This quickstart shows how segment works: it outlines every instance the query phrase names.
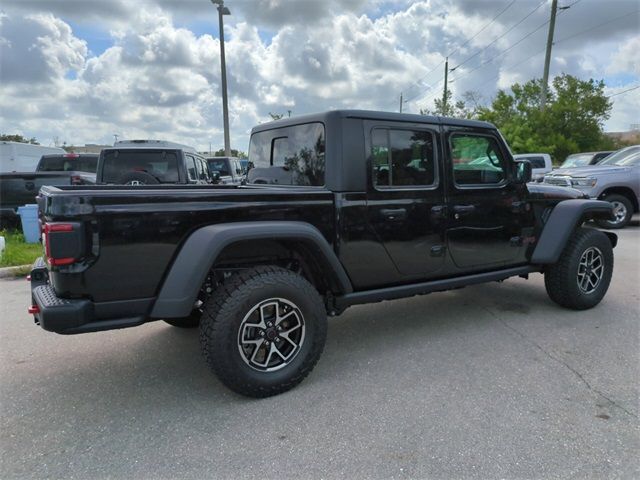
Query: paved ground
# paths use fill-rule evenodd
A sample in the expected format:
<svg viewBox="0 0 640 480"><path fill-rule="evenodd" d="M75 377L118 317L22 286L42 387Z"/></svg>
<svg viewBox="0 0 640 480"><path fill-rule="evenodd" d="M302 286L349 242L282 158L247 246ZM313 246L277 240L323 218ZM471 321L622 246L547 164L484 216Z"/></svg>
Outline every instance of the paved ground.
<svg viewBox="0 0 640 480"><path fill-rule="evenodd" d="M622 230L612 287L600 307L581 313L562 310L547 300L541 275L451 292L355 308L331 321L327 346L319 365L304 383L289 393L264 400L249 400L230 393L209 373L200 356L196 331L179 330L159 322L130 330L63 337L36 328L26 313L28 282L1 280L0 289L1 478L10 478L404 478L640 478L639 382L640 378L640 226Z"/></svg>

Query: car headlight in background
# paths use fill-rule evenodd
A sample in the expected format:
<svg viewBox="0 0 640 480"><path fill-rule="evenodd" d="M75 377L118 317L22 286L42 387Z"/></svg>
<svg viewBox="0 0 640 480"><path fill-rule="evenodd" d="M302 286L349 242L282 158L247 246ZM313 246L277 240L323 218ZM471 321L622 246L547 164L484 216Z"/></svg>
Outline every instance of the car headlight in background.
<svg viewBox="0 0 640 480"><path fill-rule="evenodd" d="M571 178L571 185L575 187L593 187L597 184L597 179L592 177L588 177L584 178Z"/></svg>

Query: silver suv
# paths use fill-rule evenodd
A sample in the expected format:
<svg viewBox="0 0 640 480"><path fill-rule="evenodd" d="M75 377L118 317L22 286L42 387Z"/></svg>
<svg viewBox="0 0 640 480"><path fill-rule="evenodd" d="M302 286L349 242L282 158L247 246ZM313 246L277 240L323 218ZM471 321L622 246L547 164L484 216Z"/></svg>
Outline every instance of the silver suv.
<svg viewBox="0 0 640 480"><path fill-rule="evenodd" d="M605 200L611 202L615 207L614 211L615 219L608 221L598 221L599 225L604 228L622 228L627 225L633 214L639 212L640 194L640 144L624 148L612 154L594 166L558 169L545 176L543 181L548 184L577 188L592 198Z"/></svg>

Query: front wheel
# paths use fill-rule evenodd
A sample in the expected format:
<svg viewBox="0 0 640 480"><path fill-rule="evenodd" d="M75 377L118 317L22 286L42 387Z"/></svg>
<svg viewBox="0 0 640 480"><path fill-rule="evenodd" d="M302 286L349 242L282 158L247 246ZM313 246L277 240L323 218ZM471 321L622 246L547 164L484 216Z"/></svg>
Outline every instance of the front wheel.
<svg viewBox="0 0 640 480"><path fill-rule="evenodd" d="M613 219L609 220L598 220L597 223L601 228L610 229L620 229L625 227L631 219L633 214L633 206L630 200L626 196L615 194L611 194L603 198L604 201L610 202L613 206Z"/></svg>
<svg viewBox="0 0 640 480"><path fill-rule="evenodd" d="M607 292L612 276L614 259L612 246L610 240L604 233L594 229L584 228L579 228L568 241L557 263L548 267L545 273L545 285L547 293L552 300L563 307L579 310L589 309L598 304Z"/></svg>
<svg viewBox="0 0 640 480"><path fill-rule="evenodd" d="M206 302L200 325L201 346L206 360L213 371L226 386L243 395L254 397L265 397L285 392L300 383L310 372L318 361L325 343L327 328L326 311L320 295L307 280L293 272L279 267L265 266L246 270L228 279Z"/></svg>

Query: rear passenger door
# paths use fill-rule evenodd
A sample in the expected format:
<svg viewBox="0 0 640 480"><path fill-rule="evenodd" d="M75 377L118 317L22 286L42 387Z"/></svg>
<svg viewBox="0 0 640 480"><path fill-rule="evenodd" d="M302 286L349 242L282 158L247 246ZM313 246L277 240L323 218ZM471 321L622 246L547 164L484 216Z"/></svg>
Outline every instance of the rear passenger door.
<svg viewBox="0 0 640 480"><path fill-rule="evenodd" d="M367 153L368 176L367 209L369 223L395 265L399 277L414 278L425 278L435 275L442 269L445 257L443 224L444 204L437 125L390 122L364 121Z"/></svg>

